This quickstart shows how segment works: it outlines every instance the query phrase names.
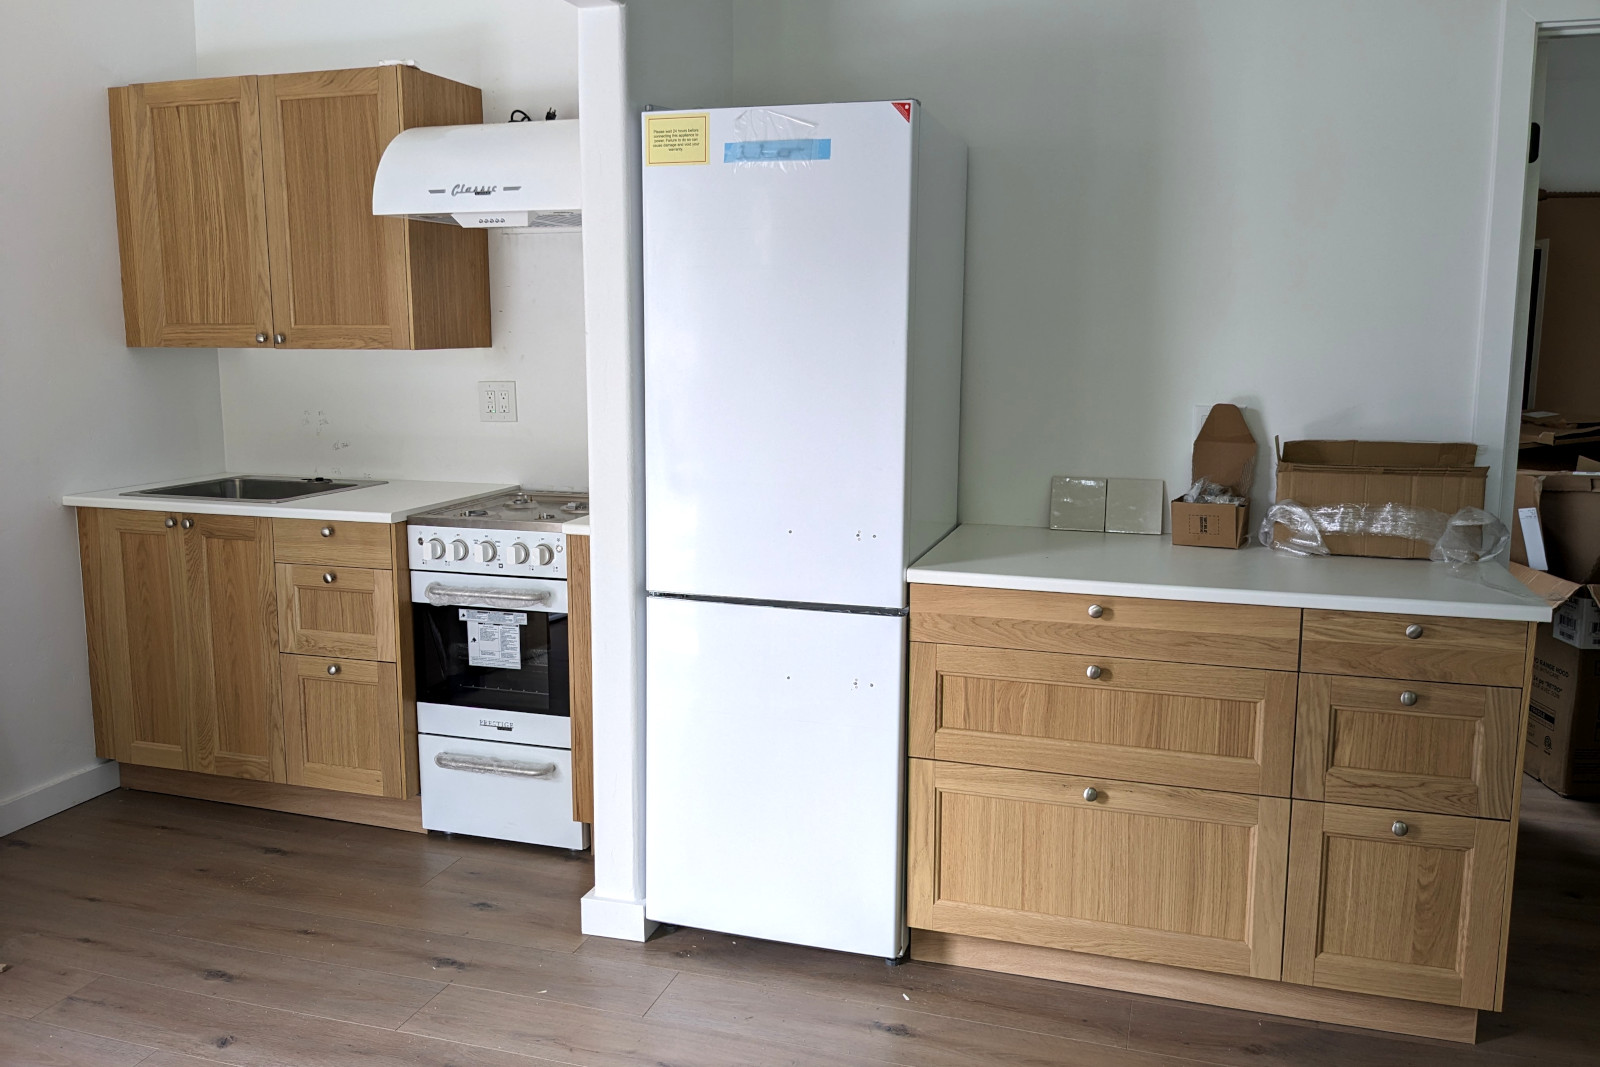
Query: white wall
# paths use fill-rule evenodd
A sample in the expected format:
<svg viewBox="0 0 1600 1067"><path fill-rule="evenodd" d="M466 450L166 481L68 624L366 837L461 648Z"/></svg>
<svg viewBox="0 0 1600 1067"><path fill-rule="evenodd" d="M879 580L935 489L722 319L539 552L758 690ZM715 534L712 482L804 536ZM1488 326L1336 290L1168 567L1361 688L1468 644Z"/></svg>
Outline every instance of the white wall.
<svg viewBox="0 0 1600 1067"><path fill-rule="evenodd" d="M1600 37L1579 36L1547 40L1542 46L1548 61L1545 90L1540 159L1540 185L1544 190L1560 192L1600 192Z"/></svg>
<svg viewBox="0 0 1600 1067"><path fill-rule="evenodd" d="M114 766L95 768L74 512L58 503L62 493L199 473L220 466L223 454L216 360L213 350L128 350L124 345L106 91L112 85L192 76L195 62L190 0L81 0L72 4L7 4L0 11L0 190L0 392L0 498L5 499L3 560L0 570L0 835L115 785Z"/></svg>
<svg viewBox="0 0 1600 1067"><path fill-rule="evenodd" d="M728 50L737 103L917 97L971 146L960 508L963 521L1044 525L1049 478L1057 472L1165 478L1173 490L1187 481L1195 406L1230 400L1249 407L1262 446L1257 498L1269 499L1271 435L1471 440L1500 7L1494 0L1356 0L1294 4L1273 0L1020 0L978 5L965 0L809 0L806 4L747 0L735 6L737 44Z"/></svg>
<svg viewBox="0 0 1600 1067"><path fill-rule="evenodd" d="M516 480L533 487L586 488L587 483L581 236L490 234L493 349L402 352L224 350L219 356L228 464L234 470L474 480ZM201 75L261 74L372 65L383 59L414 59L422 69L482 88L486 121L504 121L515 107L541 118L549 106L568 119L577 115L577 13L563 0L453 0L449 3L366 0L194 0L197 63ZM516 380L520 420L513 424L478 422L475 389L478 380Z"/></svg>

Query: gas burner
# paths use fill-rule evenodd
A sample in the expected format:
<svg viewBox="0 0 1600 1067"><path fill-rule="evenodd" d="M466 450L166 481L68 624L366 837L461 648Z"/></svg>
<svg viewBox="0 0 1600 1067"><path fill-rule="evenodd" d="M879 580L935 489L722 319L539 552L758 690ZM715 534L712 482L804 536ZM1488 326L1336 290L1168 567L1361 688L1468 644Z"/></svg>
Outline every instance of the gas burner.
<svg viewBox="0 0 1600 1067"><path fill-rule="evenodd" d="M559 531L563 522L588 514L588 501L586 495L555 491L548 492L517 490L502 493L454 506L412 516L411 521L419 524L487 529Z"/></svg>

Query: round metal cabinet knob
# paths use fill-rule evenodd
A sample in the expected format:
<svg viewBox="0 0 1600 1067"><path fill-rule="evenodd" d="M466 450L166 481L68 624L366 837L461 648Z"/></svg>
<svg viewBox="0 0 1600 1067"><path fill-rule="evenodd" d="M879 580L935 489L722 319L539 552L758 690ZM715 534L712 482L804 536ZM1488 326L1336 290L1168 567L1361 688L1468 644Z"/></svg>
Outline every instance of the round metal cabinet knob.
<svg viewBox="0 0 1600 1067"><path fill-rule="evenodd" d="M327 673L330 675L338 675L341 669L339 665L335 664L330 664L327 668Z"/></svg>
<svg viewBox="0 0 1600 1067"><path fill-rule="evenodd" d="M325 538L332 537L334 534L334 527L330 526L325 526L320 529L320 535Z"/></svg>
<svg viewBox="0 0 1600 1067"><path fill-rule="evenodd" d="M1391 828L1393 834L1398 837L1406 836L1409 831L1409 827L1404 821L1396 820L1393 824Z"/></svg>
<svg viewBox="0 0 1600 1067"><path fill-rule="evenodd" d="M335 582L337 576L332 572L327 572L323 574L322 579L326 584L331 584Z"/></svg>
<svg viewBox="0 0 1600 1067"><path fill-rule="evenodd" d="M1094 802L1099 796L1099 792L1096 788L1091 786L1086 788L1082 794L1085 801Z"/></svg>
<svg viewBox="0 0 1600 1067"><path fill-rule="evenodd" d="M191 529L194 525L194 520L191 518L184 518L181 523L183 529Z"/></svg>
<svg viewBox="0 0 1600 1067"><path fill-rule="evenodd" d="M274 340L276 344L284 344L286 341L286 336L282 332L274 334Z"/></svg>
<svg viewBox="0 0 1600 1067"><path fill-rule="evenodd" d="M1101 618L1104 613L1104 608L1099 604L1092 604L1087 608L1087 613L1090 618L1097 619Z"/></svg>
<svg viewBox="0 0 1600 1067"><path fill-rule="evenodd" d="M166 528L172 528L177 525L177 521L175 518L168 516L165 520L164 524Z"/></svg>
<svg viewBox="0 0 1600 1067"><path fill-rule="evenodd" d="M1405 636L1410 639L1417 639L1421 637L1423 633L1423 627L1419 624L1414 623L1408 625L1405 629Z"/></svg>
<svg viewBox="0 0 1600 1067"><path fill-rule="evenodd" d="M1408 707L1416 705L1419 699L1418 694L1414 691L1406 690L1401 693L1399 699L1401 704Z"/></svg>
<svg viewBox="0 0 1600 1067"><path fill-rule="evenodd" d="M255 337L256 343L261 344L265 344L268 340L268 335L264 332L258 332Z"/></svg>
<svg viewBox="0 0 1600 1067"><path fill-rule="evenodd" d="M1094 680L1098 679L1102 676L1103 672L1102 668L1097 665L1090 665L1086 671L1086 675L1089 679Z"/></svg>

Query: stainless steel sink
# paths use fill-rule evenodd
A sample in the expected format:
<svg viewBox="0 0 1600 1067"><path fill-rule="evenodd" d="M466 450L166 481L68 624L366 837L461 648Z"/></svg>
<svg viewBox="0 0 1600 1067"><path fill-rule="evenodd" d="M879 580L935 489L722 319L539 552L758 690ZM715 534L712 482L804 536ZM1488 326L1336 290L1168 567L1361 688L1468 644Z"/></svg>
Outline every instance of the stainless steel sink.
<svg viewBox="0 0 1600 1067"><path fill-rule="evenodd" d="M280 476L233 476L125 492L121 495L180 500L234 500L264 503L276 503L384 484L383 480L331 479L319 477L299 478Z"/></svg>

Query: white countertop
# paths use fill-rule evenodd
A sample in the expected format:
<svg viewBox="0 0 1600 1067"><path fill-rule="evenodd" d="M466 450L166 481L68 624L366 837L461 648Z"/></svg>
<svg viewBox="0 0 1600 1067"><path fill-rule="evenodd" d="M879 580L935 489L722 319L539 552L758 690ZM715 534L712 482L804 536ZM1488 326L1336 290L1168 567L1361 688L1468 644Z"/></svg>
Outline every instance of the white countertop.
<svg viewBox="0 0 1600 1067"><path fill-rule="evenodd" d="M1167 536L1064 532L1035 527L963 524L908 569L908 582L1023 590L1118 595L1146 598L1524 621L1549 621L1553 611L1498 563L1471 565L1455 573L1446 563L1354 557L1300 557L1254 545L1238 550L1172 546Z"/></svg>
<svg viewBox="0 0 1600 1067"><path fill-rule="evenodd" d="M561 529L565 535L572 536L577 535L586 536L590 535L590 516L586 515L564 522Z"/></svg>
<svg viewBox="0 0 1600 1067"><path fill-rule="evenodd" d="M130 491L231 476L227 474L215 474L67 495L61 501L67 506L223 515L230 514L283 518L385 523L401 522L415 513L468 501L484 495L518 488L515 483L484 483L390 480L383 484L277 503L219 500L183 500L121 495Z"/></svg>

